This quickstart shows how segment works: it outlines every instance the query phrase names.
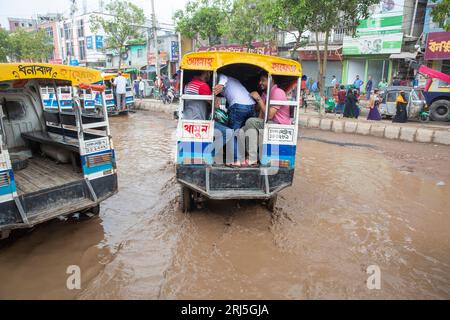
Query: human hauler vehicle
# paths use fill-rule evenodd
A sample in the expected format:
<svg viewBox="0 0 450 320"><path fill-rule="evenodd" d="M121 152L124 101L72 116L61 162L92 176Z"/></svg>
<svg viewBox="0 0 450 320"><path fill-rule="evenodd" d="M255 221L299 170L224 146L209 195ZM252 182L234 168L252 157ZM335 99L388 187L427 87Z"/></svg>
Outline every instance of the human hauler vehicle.
<svg viewBox="0 0 450 320"><path fill-rule="evenodd" d="M440 121L450 121L450 75L448 75L422 65L418 68L418 72L423 75L427 78L427 80L424 91L426 102L429 107L429 115L431 120Z"/></svg>
<svg viewBox="0 0 450 320"><path fill-rule="evenodd" d="M102 92L105 86L91 85L102 80L100 71L80 67L35 63L22 63L20 64L0 64L0 237L7 237L12 229L27 228L53 218L79 212L87 212L98 213L100 202L116 193L118 188L114 150L109 127L107 111L104 104L99 108L95 107L93 91Z"/></svg>
<svg viewBox="0 0 450 320"><path fill-rule="evenodd" d="M405 86L387 86L383 92L381 92L382 100L379 107L380 113L383 118L390 117L394 117L396 113L396 100L401 91L405 92L405 96L407 101L407 115L409 120L418 120L425 121L427 118L427 114L425 109L426 105L424 94L422 89Z"/></svg>
<svg viewBox="0 0 450 320"><path fill-rule="evenodd" d="M105 84L106 88L103 92L95 92L95 105L99 107L104 104L106 105L109 114L111 115L128 114L129 110L134 106L135 100L132 86L129 74L125 73L121 75L127 78L126 95L125 104L125 108L123 109L117 106L116 91L112 83L114 79L118 76L118 73L102 73L102 81L98 83Z"/></svg>
<svg viewBox="0 0 450 320"><path fill-rule="evenodd" d="M267 203L270 210L274 209L278 192L292 184L294 174L298 128L298 115L301 83L301 65L295 61L276 57L249 53L215 52L203 52L199 53L189 53L182 58L181 67L181 91L177 132L176 177L182 187L180 205L183 211L193 210L195 203L208 199L219 200L230 199L260 199ZM258 132L263 136L258 142L253 141L259 145L259 161L257 166L231 167L223 164L222 155L233 151L227 146L220 150L215 146L217 130L214 130L220 118L226 126L227 116L223 113L219 118L215 116L215 95L188 94L185 87L199 71L209 71L212 75L209 85L212 89L218 82L218 78L220 74L238 79L250 93L258 89L260 74L265 72L268 80L266 106L282 106L288 109L288 124L276 124L269 120L268 112L265 112L263 123L264 129ZM206 101L210 107L206 118L201 120L189 120L185 114L185 106L190 101ZM284 101L270 100L272 85L275 83L288 93L290 87L292 96Z"/></svg>

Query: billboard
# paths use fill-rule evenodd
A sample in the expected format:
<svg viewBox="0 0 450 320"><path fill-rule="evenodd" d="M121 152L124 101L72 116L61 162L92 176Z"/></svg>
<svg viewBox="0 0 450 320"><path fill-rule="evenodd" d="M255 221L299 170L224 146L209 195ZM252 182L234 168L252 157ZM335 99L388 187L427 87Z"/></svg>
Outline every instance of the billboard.
<svg viewBox="0 0 450 320"><path fill-rule="evenodd" d="M383 0L369 8L370 14L369 18L360 21L356 31L356 37L345 36L343 42L343 55L379 54L383 54L400 53L402 45L403 37L402 27L404 7L404 0Z"/></svg>
<svg viewBox="0 0 450 320"><path fill-rule="evenodd" d="M436 32L428 33L427 39L427 43L425 51L425 57L424 55L425 60L443 60L450 59L450 31L448 32Z"/></svg>

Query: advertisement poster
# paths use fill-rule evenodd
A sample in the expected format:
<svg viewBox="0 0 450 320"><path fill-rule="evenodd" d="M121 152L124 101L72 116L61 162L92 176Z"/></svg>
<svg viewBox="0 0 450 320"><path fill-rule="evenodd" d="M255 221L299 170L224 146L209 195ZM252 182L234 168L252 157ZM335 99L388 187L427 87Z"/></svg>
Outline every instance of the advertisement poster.
<svg viewBox="0 0 450 320"><path fill-rule="evenodd" d="M402 28L404 5L404 0L383 0L370 8L370 13L369 19L361 20L356 32L356 37L345 36L343 43L343 55L375 54L383 54L400 53L402 44L403 36Z"/></svg>
<svg viewBox="0 0 450 320"><path fill-rule="evenodd" d="M86 48L89 49L93 49L93 40L92 36L87 36L86 39Z"/></svg>

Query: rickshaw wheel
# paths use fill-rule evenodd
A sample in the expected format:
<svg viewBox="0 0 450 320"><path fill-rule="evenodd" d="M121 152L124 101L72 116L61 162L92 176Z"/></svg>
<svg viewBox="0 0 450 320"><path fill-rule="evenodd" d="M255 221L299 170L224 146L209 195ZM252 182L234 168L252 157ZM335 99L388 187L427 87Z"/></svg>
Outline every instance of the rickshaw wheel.
<svg viewBox="0 0 450 320"><path fill-rule="evenodd" d="M180 205L180 209L184 212L188 212L192 211L194 203L193 199L193 195L191 190L185 186L182 186L181 188Z"/></svg>
<svg viewBox="0 0 450 320"><path fill-rule="evenodd" d="M267 208L272 212L274 212L276 206L277 200L277 195L272 196L268 201L267 204Z"/></svg>

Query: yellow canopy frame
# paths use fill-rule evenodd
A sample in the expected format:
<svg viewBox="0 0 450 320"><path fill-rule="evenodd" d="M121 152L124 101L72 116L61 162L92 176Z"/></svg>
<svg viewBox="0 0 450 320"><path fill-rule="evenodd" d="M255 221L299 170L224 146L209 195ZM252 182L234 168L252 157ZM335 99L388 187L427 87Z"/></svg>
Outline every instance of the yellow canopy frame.
<svg viewBox="0 0 450 320"><path fill-rule="evenodd" d="M216 51L214 52L200 52L190 53L183 56L181 64L181 69L190 70L202 70L215 71L224 66L234 64L248 64L260 67L272 75L280 75L300 77L302 74L301 64L293 60L272 56L251 53L237 52L222 52Z"/></svg>

